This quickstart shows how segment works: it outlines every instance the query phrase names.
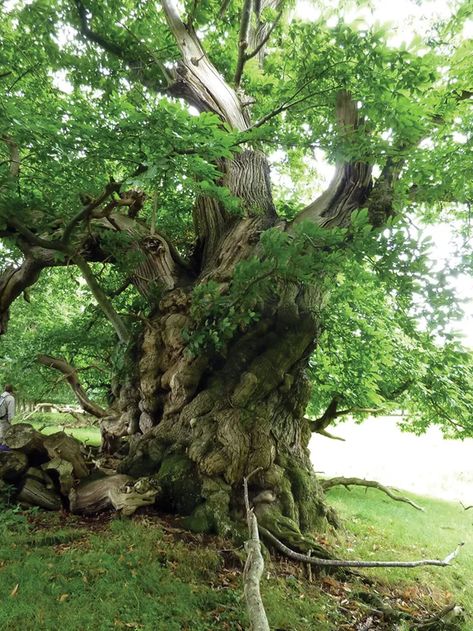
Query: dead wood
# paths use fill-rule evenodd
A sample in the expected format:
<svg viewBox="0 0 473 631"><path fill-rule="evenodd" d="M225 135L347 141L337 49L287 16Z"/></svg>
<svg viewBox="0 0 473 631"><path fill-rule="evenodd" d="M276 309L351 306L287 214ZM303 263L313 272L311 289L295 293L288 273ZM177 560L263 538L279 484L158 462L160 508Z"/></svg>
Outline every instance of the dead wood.
<svg viewBox="0 0 473 631"><path fill-rule="evenodd" d="M33 456L39 459L43 462L47 460L48 456L47 451L44 445L44 435L34 429L32 425L24 423L18 423L10 427L6 432L4 439L5 444L12 449L19 450L28 456Z"/></svg>
<svg viewBox="0 0 473 631"><path fill-rule="evenodd" d="M85 479L78 487L71 490L69 496L70 508L73 513L93 514L112 507L117 510L121 510L123 515L131 515L140 507L154 503L160 489L150 480L146 478L135 480L130 475L118 474L90 481Z"/></svg>
<svg viewBox="0 0 473 631"><path fill-rule="evenodd" d="M54 484L50 476L40 469L31 467L27 471L21 488L17 497L20 502L28 505L37 506L50 510L59 510L62 504L59 496L54 488Z"/></svg>
<svg viewBox="0 0 473 631"><path fill-rule="evenodd" d="M269 625L260 591L260 582L264 569L264 564L259 537L258 524L254 509L250 507L248 492L248 477L244 477L244 497L249 534L249 538L245 544L247 555L244 571L244 591L250 623L252 631L269 631ZM260 469L257 469L252 475Z"/></svg>
<svg viewBox="0 0 473 631"><path fill-rule="evenodd" d="M368 480L358 478L337 477L321 481L322 488L326 491L336 486L343 486L349 490L349 486L362 486L368 488L374 488L383 492L395 501L407 503L417 510L424 511L424 508L423 508L405 496L397 495L389 488L376 481Z"/></svg>
<svg viewBox="0 0 473 631"><path fill-rule="evenodd" d="M451 561L455 559L464 543L459 544L456 549L442 560L434 559L435 560L426 559L411 561L372 561L327 559L323 559L299 553L294 551L289 548L272 534L269 530L259 525L258 527L260 532L274 547L285 555L294 560L318 566L333 567L353 567L364 568L387 567L402 567L411 568L425 566L437 566L444 567L450 565Z"/></svg>
<svg viewBox="0 0 473 631"><path fill-rule="evenodd" d="M55 458L41 465L42 470L46 471L52 477L57 480L60 491L63 496L67 497L74 484L74 479L73 472L74 468L72 463L66 460L59 458Z"/></svg>
<svg viewBox="0 0 473 631"><path fill-rule="evenodd" d="M81 445L79 441L63 432L58 432L44 438L44 446L50 459L59 459L64 460L72 464L74 474L77 478L81 478L85 477L89 474L89 470L85 461L81 453Z"/></svg>
<svg viewBox="0 0 473 631"><path fill-rule="evenodd" d="M28 459L26 455L20 451L12 451L5 452L0 452L0 479L8 482L12 482L16 480L24 473L28 466Z"/></svg>

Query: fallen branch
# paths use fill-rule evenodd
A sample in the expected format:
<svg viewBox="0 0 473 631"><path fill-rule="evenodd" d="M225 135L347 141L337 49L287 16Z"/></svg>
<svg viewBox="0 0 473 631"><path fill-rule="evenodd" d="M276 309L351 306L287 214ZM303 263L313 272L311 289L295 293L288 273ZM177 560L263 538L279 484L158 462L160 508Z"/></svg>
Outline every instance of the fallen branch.
<svg viewBox="0 0 473 631"><path fill-rule="evenodd" d="M250 628L254 631L269 631L269 625L260 592L260 581L264 568L264 562L261 551L261 546L259 538L257 519L253 509L250 506L248 492L248 479L260 469L256 469L249 476L244 478L244 496L249 535L249 539L245 544L245 549L248 555L246 561L243 575L244 581L244 591L250 623Z"/></svg>
<svg viewBox="0 0 473 631"><path fill-rule="evenodd" d="M465 511L469 510L473 508L473 505L467 506L466 506L460 501L461 506L462 506Z"/></svg>
<svg viewBox="0 0 473 631"><path fill-rule="evenodd" d="M376 481L366 480L358 478L335 477L327 480L322 480L321 483L322 488L326 491L335 486L343 486L349 490L348 486L362 486L368 488L374 488L383 492L393 500L407 503L417 510L424 511L424 508L420 506L405 496L395 494L387 487Z"/></svg>
<svg viewBox="0 0 473 631"><path fill-rule="evenodd" d="M370 561L327 559L323 559L306 555L296 552L289 548L272 534L269 530L259 525L258 527L261 535L265 537L274 547L287 556L294 560L318 566L333 567L350 567L365 568L388 567L402 567L411 568L423 566L438 566L442 567L450 565L450 562L455 559L464 543L460 543L454 551L448 555L442 560L432 560L426 559L414 561Z"/></svg>

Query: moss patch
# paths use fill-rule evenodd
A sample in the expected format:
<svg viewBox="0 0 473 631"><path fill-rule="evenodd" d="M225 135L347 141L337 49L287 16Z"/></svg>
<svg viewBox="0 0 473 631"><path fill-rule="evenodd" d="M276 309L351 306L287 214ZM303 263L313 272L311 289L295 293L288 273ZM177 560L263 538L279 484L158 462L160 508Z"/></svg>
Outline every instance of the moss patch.
<svg viewBox="0 0 473 631"><path fill-rule="evenodd" d="M171 512L176 512L181 515L190 515L194 510L202 501L201 488L201 483L195 469L195 465L184 455L175 453L165 456L158 473L157 477L162 489L162 494L160 498L160 505L163 510L168 510Z"/></svg>

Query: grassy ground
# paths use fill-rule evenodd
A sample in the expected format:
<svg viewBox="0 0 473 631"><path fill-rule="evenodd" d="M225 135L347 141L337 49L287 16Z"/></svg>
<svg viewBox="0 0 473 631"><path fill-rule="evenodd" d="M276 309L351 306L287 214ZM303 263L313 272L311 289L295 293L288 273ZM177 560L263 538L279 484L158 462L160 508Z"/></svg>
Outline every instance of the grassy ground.
<svg viewBox="0 0 473 631"><path fill-rule="evenodd" d="M248 623L242 593L243 550L230 542L215 538L195 536L180 529L176 521L148 510L129 520L106 514L87 519L69 515L0 507L0 629L89 631L115 629L143 629L147 631L202 631L247 629ZM340 515L346 527L321 539L340 558L412 560L422 558L443 558L461 542L466 542L458 559L448 568L378 569L343 577L313 573L312 582L307 579L307 569L283 560L267 560L262 589L271 629L281 631L357 631L364 628L374 631L408 631L420 628L410 623L399 623L373 614L376 604L366 604L367 593L385 603L424 619L453 601L462 607L465 615L453 626L429 626L430 631L445 629L473 631L473 509L467 512L458 504L411 496L426 509L421 513L407 505L394 502L376 490L334 488L328 492L328 499ZM26 421L48 434L61 428L90 444L98 444L99 433L96 427L77 427L75 421L66 415L42 414ZM372 617L374 626L365 626Z"/></svg>
<svg viewBox="0 0 473 631"><path fill-rule="evenodd" d="M391 584L410 590L431 589L433 602L440 598L454 600L464 608L466 621L464 631L473 631L473 509L466 512L460 504L407 494L424 508L426 512L419 512L407 505L394 502L376 490L365 491L359 487L349 491L339 487L328 492L328 499L344 519L348 529L339 535L339 545L344 547L348 558L378 559L382 557L411 559L420 558L443 558L461 542L465 544L452 566L445 568L430 567L406 570L392 568L376 570L376 576Z"/></svg>
<svg viewBox="0 0 473 631"><path fill-rule="evenodd" d="M141 516L128 520L118 518L101 521L41 514L25 515L13 514L1 533L3 544L0 554L0 628L30 630L104 631L110 629L143 629L151 631L205 631L221 629L246 630L247 622L241 589L242 551L228 547L228 542L214 539L203 544L201 539L181 532L155 516ZM270 572L264 586L264 597L273 628L300 631L311 629L326 631L339 628L336 603L313 584L308 588L286 567L280 575Z"/></svg>
<svg viewBox="0 0 473 631"><path fill-rule="evenodd" d="M192 535L179 529L176 522L148 511L129 520L107 515L86 519L74 516L33 511L3 510L0 514L0 629L89 631L115 629L144 629L150 631L185 631L242 630L248 627L241 585L243 551L226 540ZM471 517L457 505L419 498L426 508L425 514L392 502L375 491L357 491L334 490L330 492L331 501L346 519L348 529L336 535L338 556L370 558L399 558L444 557L461 539L466 542L464 550L452 567L405 570L375 570L363 573L376 581L368 585L361 575L342 578L315 574L311 583L307 580L306 569L281 560L267 563L262 589L271 629L282 631L356 631L370 618L370 607L363 606L361 594L374 593L396 607L424 616L454 600L465 609L465 619L456 629L471 631L473 627L473 601L468 586L473 584L473 530ZM384 621L369 629L406 631L417 627ZM430 629L452 628L439 626Z"/></svg>
<svg viewBox="0 0 473 631"><path fill-rule="evenodd" d="M66 433L73 436L85 444L92 445L100 445L100 430L97 423L96 425L90 425L90 419L86 419L80 424L72 415L60 413L43 413L41 412L28 416L24 422L31 424L36 429L47 435L63 430ZM23 422L22 418L18 417L15 422Z"/></svg>

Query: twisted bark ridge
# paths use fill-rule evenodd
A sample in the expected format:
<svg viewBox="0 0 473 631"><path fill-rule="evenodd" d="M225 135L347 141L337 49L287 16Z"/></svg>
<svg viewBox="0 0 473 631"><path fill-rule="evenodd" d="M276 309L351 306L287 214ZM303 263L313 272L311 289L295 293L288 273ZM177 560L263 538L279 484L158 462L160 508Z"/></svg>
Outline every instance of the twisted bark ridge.
<svg viewBox="0 0 473 631"><path fill-rule="evenodd" d="M162 490L161 505L186 516L193 530L227 532L241 513L241 483L256 468L248 493L253 497L265 491L275 495L269 512L265 512L265 528L303 552L314 548L314 541L306 539L302 533L334 518L323 502L323 491L312 470L308 449L312 423L304 416L311 391L306 369L321 330L320 314L323 298L318 287L275 281L271 297L261 297L259 320L237 329L220 353L206 349L191 355L185 333L193 327L193 290L212 282L224 296L241 261L263 259L260 237L268 228L277 228L291 236L297 225L307 221L327 228L348 226L352 211L367 206L380 224L391 210L373 200L372 165L354 158L341 159L329 188L288 223L278 218L272 196L268 159L254 144L242 142L241 152L220 160L221 183L240 201L240 215L231 214L216 198L199 195L192 210L196 243L191 263L184 261L168 238L139 218L139 191L124 191L124 182L110 181L96 198L87 201L70 221L48 234L37 234L7 212L3 236L13 239L24 255L20 265L4 270L0 278L0 334L6 330L10 305L48 267L75 264L81 271L97 301L123 343L131 340L128 325L102 290L89 263L96 261L117 262L101 248L103 233L120 233L128 238L131 250L141 255L129 278L150 305L150 313L138 340L134 339L134 373L118 389L120 434L134 434L128 457L123 461L120 472L135 476L156 475ZM236 53L235 86L226 81L210 60L190 20L185 24L174 0L161 0L162 12L181 58L163 66L142 64L125 47L94 30L93 2L90 11L81 0L75 0L78 27L84 39L119 59L146 88L179 97L202 112L212 112L220 118L223 129L245 133L253 124L237 88L250 58L264 59L264 48L282 13L282 1L243 2L239 47ZM349 142L359 125L355 98L346 90L337 91L334 117L340 133ZM43 356L40 363L62 371L86 409L101 418L107 413L90 402L81 388L74 369L61 360ZM21 153L10 138L4 140L10 152L10 178L18 178ZM277 12L271 25L260 19L265 5ZM391 170L381 182L388 190L396 177Z"/></svg>

